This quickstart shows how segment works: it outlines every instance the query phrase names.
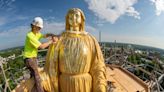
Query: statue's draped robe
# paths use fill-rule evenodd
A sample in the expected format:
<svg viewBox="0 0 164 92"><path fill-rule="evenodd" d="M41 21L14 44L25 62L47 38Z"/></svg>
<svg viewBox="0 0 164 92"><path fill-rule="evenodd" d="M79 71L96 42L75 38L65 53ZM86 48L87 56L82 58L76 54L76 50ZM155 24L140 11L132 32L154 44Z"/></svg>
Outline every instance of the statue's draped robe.
<svg viewBox="0 0 164 92"><path fill-rule="evenodd" d="M42 84L45 90L49 92L106 92L106 85L107 87L106 80L106 70L104 61L103 56L98 43L94 37L85 32L73 32L65 31L67 32L63 32L61 36L59 41L54 45L54 44L50 46L47 55L46 59L46 63L44 69L40 74L40 75L42 79ZM26 84L25 82L24 85Z"/></svg>

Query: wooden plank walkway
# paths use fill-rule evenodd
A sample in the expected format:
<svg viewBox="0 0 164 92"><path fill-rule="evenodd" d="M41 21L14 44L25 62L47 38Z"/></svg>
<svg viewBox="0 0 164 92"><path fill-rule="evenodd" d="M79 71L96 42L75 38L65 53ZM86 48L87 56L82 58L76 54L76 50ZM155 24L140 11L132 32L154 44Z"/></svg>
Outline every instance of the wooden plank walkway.
<svg viewBox="0 0 164 92"><path fill-rule="evenodd" d="M140 81L137 77L131 76L130 75L127 71L125 73L124 70L122 68L116 67L109 67L108 65L107 70L107 77L108 81L110 81L113 85L115 87L113 91L114 92L149 92L148 89L148 87L145 87L145 83L141 80Z"/></svg>

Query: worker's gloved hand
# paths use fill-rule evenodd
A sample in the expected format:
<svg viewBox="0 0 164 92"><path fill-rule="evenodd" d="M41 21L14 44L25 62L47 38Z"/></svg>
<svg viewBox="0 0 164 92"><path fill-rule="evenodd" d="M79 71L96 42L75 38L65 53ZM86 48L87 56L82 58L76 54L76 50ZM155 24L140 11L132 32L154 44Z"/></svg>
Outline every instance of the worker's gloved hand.
<svg viewBox="0 0 164 92"><path fill-rule="evenodd" d="M60 36L61 35L55 35L51 33L47 33L49 34L46 34L46 38L48 38L48 39L53 41L53 43L55 43L59 40Z"/></svg>
<svg viewBox="0 0 164 92"><path fill-rule="evenodd" d="M51 33L47 33L46 36L47 37L54 37L55 35Z"/></svg>

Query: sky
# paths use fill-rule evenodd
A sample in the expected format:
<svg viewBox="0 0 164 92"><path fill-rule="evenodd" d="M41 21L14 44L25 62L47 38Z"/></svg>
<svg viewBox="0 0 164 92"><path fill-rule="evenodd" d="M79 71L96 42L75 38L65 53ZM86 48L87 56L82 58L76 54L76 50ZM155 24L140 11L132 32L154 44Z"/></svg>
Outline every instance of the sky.
<svg viewBox="0 0 164 92"><path fill-rule="evenodd" d="M23 46L25 41L26 33L30 31L30 25L34 17L39 16L43 18L44 22L44 28L40 31L44 34L49 33L59 34L65 31L65 16L70 8L80 8L84 12L86 19L86 31L95 36L99 42L99 34L101 31L101 41L106 42L113 42L115 41L121 43L127 43L143 45L155 47L164 49L164 0L0 0L0 50L14 47L19 46Z"/></svg>

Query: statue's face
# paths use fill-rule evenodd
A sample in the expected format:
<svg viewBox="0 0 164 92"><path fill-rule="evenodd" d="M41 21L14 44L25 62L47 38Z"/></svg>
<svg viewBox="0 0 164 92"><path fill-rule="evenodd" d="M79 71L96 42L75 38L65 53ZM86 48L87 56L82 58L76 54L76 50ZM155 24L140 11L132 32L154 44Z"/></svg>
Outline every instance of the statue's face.
<svg viewBox="0 0 164 92"><path fill-rule="evenodd" d="M74 11L72 12L68 15L68 19L70 26L74 27L78 27L81 23L82 22L81 19L81 13L78 11Z"/></svg>

